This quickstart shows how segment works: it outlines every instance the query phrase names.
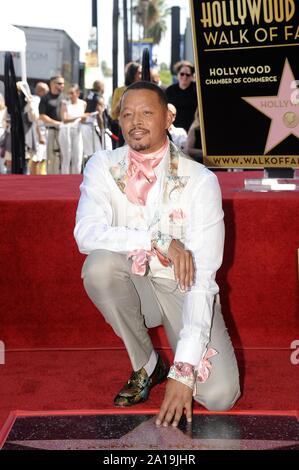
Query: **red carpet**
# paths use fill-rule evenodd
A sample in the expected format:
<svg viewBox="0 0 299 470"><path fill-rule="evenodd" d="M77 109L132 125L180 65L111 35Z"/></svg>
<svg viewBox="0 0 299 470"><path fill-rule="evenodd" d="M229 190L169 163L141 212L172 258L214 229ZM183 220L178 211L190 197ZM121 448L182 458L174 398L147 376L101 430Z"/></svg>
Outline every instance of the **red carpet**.
<svg viewBox="0 0 299 470"><path fill-rule="evenodd" d="M81 176L54 176L42 177L0 176L0 290L0 338L6 345L6 365L0 365L0 425L12 409L38 410L103 409L111 408L112 399L129 373L129 364L121 344L86 297L80 279L80 271L84 258L78 253L72 234ZM298 317L297 250L299 245L299 193L245 193L238 190L244 177L252 177L251 172L241 173L218 173L223 193L226 228L226 247L223 265L218 276L224 313L235 345L238 349L238 359L241 370L243 395L235 410L298 410L298 367L290 363L290 343L299 338ZM149 401L142 406L146 409L158 408L163 391L163 385L153 390ZM162 328L154 330L156 347L168 348Z"/></svg>

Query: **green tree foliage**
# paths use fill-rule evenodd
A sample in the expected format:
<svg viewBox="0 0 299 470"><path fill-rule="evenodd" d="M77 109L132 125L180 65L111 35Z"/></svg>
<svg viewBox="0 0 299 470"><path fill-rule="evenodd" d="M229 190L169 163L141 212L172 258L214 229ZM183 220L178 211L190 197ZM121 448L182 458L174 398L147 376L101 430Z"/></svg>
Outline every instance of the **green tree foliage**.
<svg viewBox="0 0 299 470"><path fill-rule="evenodd" d="M167 87L168 86L172 84L172 76L171 72L168 68L164 69L160 68L160 78L163 85Z"/></svg>
<svg viewBox="0 0 299 470"><path fill-rule="evenodd" d="M137 5L134 9L134 12L137 24L141 25L143 29L143 38L153 38L153 44L159 44L167 28L166 19L167 15L171 12L168 7L167 9L165 0L138 0Z"/></svg>

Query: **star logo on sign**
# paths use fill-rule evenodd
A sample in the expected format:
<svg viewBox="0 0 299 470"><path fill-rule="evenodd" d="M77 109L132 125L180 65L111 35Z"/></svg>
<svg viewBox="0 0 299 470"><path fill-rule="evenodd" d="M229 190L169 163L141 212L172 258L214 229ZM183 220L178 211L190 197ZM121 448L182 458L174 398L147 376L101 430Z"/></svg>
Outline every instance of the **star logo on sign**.
<svg viewBox="0 0 299 470"><path fill-rule="evenodd" d="M286 58L277 96L242 97L245 101L251 105L271 119L270 127L264 152L266 154L284 140L290 135L293 135L299 138L299 100L292 100L293 86L296 81L288 60Z"/></svg>

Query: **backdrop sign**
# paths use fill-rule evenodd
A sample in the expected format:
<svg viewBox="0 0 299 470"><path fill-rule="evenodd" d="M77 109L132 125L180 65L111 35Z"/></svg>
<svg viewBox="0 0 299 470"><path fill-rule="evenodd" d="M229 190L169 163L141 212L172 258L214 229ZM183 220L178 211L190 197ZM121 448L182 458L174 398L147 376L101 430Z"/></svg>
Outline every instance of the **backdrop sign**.
<svg viewBox="0 0 299 470"><path fill-rule="evenodd" d="M299 167L299 0L228 0L214 1L190 0L191 4L192 23L197 74L197 83L199 99L204 160L206 165L212 167Z"/></svg>

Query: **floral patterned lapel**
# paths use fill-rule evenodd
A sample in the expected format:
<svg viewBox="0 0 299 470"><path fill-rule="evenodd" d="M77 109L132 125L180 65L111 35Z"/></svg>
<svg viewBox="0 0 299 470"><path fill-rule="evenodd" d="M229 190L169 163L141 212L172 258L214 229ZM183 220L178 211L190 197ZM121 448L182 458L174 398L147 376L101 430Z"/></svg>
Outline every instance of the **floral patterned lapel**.
<svg viewBox="0 0 299 470"><path fill-rule="evenodd" d="M180 150L176 148L172 142L170 142L169 163L168 173L165 177L164 193L163 198L168 197L172 199L177 197L183 190L188 182L190 177L188 176L178 176L179 159L182 157L187 158ZM117 164L110 167L109 170L112 176L115 181L121 192L125 194L125 190L127 181L127 165L126 160L127 152L123 157Z"/></svg>
<svg viewBox="0 0 299 470"><path fill-rule="evenodd" d="M163 234L169 235L173 238L182 239L184 238L184 229L186 222L186 215L182 208L182 201L181 196L191 176L179 176L178 174L180 158L188 158L170 142L169 170L168 173L165 177L164 182L162 204L160 204L155 213L150 226L151 229L155 229L159 231Z"/></svg>
<svg viewBox="0 0 299 470"><path fill-rule="evenodd" d="M121 161L117 163L117 164L110 167L109 170L117 185L122 193L126 193L125 192L127 177L127 171L126 154L125 154Z"/></svg>
<svg viewBox="0 0 299 470"><path fill-rule="evenodd" d="M170 151L169 168L169 172L167 176L166 174L165 180L163 196L163 202L166 203L169 201L177 201L181 194L185 188L191 176L179 176L178 174L179 162L180 158L187 158L180 150L176 148L172 142L170 142Z"/></svg>

